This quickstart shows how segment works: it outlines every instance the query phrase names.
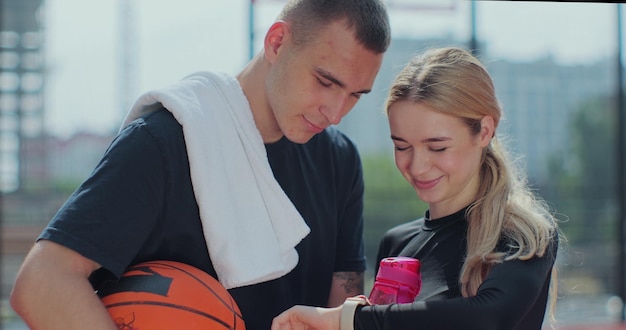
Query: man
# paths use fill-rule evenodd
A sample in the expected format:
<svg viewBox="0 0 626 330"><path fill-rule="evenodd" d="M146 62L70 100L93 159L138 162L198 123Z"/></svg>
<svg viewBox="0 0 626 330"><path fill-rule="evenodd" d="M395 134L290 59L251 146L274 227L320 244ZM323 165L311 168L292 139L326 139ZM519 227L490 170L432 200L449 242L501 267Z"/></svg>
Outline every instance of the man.
<svg viewBox="0 0 626 330"><path fill-rule="evenodd" d="M294 304L334 306L363 291L363 273L365 266L362 237L362 206L363 184L359 155L349 139L330 125L338 124L362 95L370 91L390 40L388 16L380 0L290 0L264 38L264 49L235 77L205 73L193 75L171 88L144 95L137 101L121 130L90 177L73 194L42 233L21 267L10 299L13 307L32 329L116 329L95 291L120 277L128 266L147 260L175 260L195 266L218 278L230 291L241 310L248 329L269 329L273 317Z"/></svg>

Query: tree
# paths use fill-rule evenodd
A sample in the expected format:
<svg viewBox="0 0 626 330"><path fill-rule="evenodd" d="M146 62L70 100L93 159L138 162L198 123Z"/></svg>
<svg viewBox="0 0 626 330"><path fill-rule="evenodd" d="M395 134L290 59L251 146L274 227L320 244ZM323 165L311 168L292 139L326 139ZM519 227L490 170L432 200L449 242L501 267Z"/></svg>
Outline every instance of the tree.
<svg viewBox="0 0 626 330"><path fill-rule="evenodd" d="M572 120L573 155L575 159L574 175L570 178L573 182L570 198L575 201L576 208L571 210L572 221L583 226L584 236L580 236L580 240L597 241L607 241L610 237L614 227L610 224L615 220L616 201L615 196L617 184L616 175L616 146L615 134L616 130L615 109L612 98L606 97L598 97L583 104Z"/></svg>
<svg viewBox="0 0 626 330"><path fill-rule="evenodd" d="M427 207L417 196L411 185L404 179L395 166L393 157L386 154L370 154L363 157L363 166L365 186L364 209L364 216L365 226L364 230L366 255L370 264L370 270L373 268L380 239L387 230L396 225L422 217Z"/></svg>

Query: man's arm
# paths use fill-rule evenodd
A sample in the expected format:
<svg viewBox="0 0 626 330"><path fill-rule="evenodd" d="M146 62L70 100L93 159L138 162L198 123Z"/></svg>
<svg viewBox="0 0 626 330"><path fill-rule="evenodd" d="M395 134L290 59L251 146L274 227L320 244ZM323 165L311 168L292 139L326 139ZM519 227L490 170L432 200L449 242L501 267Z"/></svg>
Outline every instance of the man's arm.
<svg viewBox="0 0 626 330"><path fill-rule="evenodd" d="M364 290L364 272L335 272L333 275L332 282L327 307L335 307L344 303L347 298L362 294Z"/></svg>
<svg viewBox="0 0 626 330"><path fill-rule="evenodd" d="M50 241L41 240L36 243L27 256L18 273L11 295L11 304L13 308L23 319L31 329L118 329L107 312L88 280L90 274L101 266L72 250Z"/></svg>

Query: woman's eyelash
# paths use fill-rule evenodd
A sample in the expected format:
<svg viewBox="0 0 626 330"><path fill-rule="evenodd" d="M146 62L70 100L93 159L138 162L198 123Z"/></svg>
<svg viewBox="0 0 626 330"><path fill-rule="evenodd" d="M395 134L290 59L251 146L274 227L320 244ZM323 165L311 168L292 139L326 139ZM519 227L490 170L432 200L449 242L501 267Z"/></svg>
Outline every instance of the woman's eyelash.
<svg viewBox="0 0 626 330"><path fill-rule="evenodd" d="M435 152L442 152L448 149L448 147L441 147L439 148L429 148L430 151ZM398 151L402 151L406 150L410 148L410 146L394 146L394 149Z"/></svg>

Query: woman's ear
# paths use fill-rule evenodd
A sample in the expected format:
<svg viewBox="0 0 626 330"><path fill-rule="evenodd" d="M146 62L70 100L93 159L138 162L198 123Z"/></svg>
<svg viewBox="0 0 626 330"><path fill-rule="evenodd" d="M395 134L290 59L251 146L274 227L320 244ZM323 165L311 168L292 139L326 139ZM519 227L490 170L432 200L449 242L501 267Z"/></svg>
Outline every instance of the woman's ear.
<svg viewBox="0 0 626 330"><path fill-rule="evenodd" d="M279 51L281 47L285 43L287 36L289 32L289 28L288 24L284 21L275 21L270 27L267 32L265 36L264 43L264 53L267 60L271 63L273 63L278 55Z"/></svg>
<svg viewBox="0 0 626 330"><path fill-rule="evenodd" d="M480 143L481 146L484 147L488 146L491 140L495 135L495 122L492 116L484 116L481 120Z"/></svg>

